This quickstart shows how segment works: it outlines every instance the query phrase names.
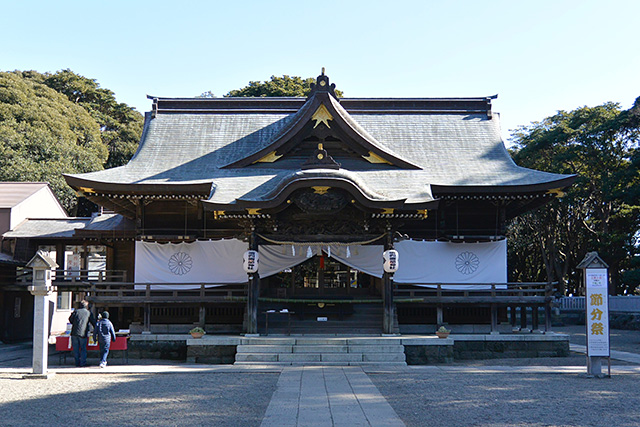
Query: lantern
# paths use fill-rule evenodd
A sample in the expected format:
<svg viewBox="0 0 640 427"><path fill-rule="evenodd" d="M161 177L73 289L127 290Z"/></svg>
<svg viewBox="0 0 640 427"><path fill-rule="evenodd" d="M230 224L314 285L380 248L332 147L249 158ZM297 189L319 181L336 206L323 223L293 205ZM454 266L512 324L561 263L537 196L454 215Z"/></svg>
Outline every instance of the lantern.
<svg viewBox="0 0 640 427"><path fill-rule="evenodd" d="M399 266L399 253L395 250L386 250L383 254L383 261L384 259L383 267L384 271L388 273L394 273L398 270Z"/></svg>
<svg viewBox="0 0 640 427"><path fill-rule="evenodd" d="M244 253L243 258L243 267L246 273L250 274L258 272L259 262L259 255L258 251L253 250L249 250Z"/></svg>

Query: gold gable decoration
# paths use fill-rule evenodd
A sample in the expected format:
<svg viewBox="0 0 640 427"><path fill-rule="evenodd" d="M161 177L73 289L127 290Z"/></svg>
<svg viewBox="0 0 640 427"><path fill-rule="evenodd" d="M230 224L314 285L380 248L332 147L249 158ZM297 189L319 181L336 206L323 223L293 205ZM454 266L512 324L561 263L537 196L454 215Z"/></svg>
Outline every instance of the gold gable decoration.
<svg viewBox="0 0 640 427"><path fill-rule="evenodd" d="M266 163L270 163L274 162L279 159L283 155L277 155L275 150L271 152L253 163L260 163L258 162Z"/></svg>
<svg viewBox="0 0 640 427"><path fill-rule="evenodd" d="M313 115L311 119L316 121L314 128L316 128L320 123L324 123L329 129L330 127L328 121L333 119L333 117L327 109L322 103Z"/></svg>
<svg viewBox="0 0 640 427"><path fill-rule="evenodd" d="M314 186L312 187L311 187L314 191L315 194L320 194L318 195L326 194L331 187L327 186Z"/></svg>
<svg viewBox="0 0 640 427"><path fill-rule="evenodd" d="M552 194L557 198L561 198L565 196L565 192L563 192L561 188L557 188L555 189L551 189L547 191L547 194Z"/></svg>
<svg viewBox="0 0 640 427"><path fill-rule="evenodd" d="M392 165L392 163L370 151L369 150L368 155L362 157L369 162L375 164L388 164Z"/></svg>

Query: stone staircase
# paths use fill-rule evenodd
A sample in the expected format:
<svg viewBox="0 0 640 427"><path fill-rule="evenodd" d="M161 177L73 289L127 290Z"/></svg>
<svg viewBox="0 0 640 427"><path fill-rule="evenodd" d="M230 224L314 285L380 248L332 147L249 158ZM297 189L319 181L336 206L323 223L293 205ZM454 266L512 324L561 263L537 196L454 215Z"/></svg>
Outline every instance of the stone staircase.
<svg viewBox="0 0 640 427"><path fill-rule="evenodd" d="M392 337L320 337L305 336L301 337L259 337L242 339L242 344L237 346L237 350L235 362L236 365L258 364L297 365L383 365L406 366L405 354L401 339Z"/></svg>

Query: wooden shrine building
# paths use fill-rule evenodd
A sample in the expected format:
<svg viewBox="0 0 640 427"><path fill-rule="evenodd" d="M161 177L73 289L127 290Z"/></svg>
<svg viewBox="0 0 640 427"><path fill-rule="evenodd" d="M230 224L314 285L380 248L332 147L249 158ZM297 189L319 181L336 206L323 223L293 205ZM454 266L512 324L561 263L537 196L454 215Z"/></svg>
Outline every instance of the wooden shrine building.
<svg viewBox="0 0 640 427"><path fill-rule="evenodd" d="M438 324L486 324L492 331L507 321L507 308L547 306L552 284L507 283L505 228L508 220L557 198L575 177L525 169L514 164L501 139L499 117L491 108L491 98L338 98L328 77L322 73L307 98L153 98L152 112L148 113L138 151L126 166L64 178L78 193L123 219L108 218L116 227L83 227L64 235L81 246L105 246L106 263L102 272L91 272L86 262L67 288L83 291L98 308L109 308L123 327L139 323L141 330L200 323L210 332L235 330L251 334L264 332L265 313L286 313L296 333L332 331L372 333L424 332ZM383 250L397 249L400 267L394 274L383 271ZM242 258L249 249L259 251L258 274L246 274ZM34 233L31 247L56 242ZM285 325L274 316L268 320L274 327Z"/></svg>

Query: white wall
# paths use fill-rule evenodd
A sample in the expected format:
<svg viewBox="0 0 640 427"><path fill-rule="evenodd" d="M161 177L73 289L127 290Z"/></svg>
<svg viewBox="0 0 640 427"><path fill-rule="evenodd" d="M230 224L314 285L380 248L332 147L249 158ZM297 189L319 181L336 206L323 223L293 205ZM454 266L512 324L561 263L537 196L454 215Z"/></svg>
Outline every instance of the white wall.
<svg viewBox="0 0 640 427"><path fill-rule="evenodd" d="M50 335L53 336L63 334L66 330L68 319L71 314L72 310L71 308L67 309L63 309L59 310L57 304L57 292L53 292L49 297L49 301L53 302L53 315L51 318L51 326Z"/></svg>
<svg viewBox="0 0 640 427"><path fill-rule="evenodd" d="M11 209L10 229L14 229L19 224L27 218L64 218L68 216L47 185Z"/></svg>

